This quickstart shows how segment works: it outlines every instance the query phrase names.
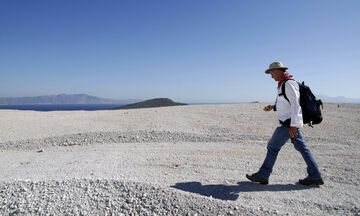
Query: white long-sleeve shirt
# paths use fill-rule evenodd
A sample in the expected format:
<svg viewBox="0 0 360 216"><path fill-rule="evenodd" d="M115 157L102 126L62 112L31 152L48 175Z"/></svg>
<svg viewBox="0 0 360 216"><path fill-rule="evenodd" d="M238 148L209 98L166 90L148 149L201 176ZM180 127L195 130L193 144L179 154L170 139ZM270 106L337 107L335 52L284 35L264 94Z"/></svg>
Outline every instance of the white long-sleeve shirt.
<svg viewBox="0 0 360 216"><path fill-rule="evenodd" d="M282 85L278 88L278 95L276 101L276 109L278 117L279 120L284 122L285 121L289 119L291 119L290 127L291 126L292 126L300 128L303 126L303 121L302 110L300 104L300 99L299 84L294 80L289 80L285 82L285 93L290 102L290 103L287 101L283 95L279 96L282 92L282 86L284 83L280 84Z"/></svg>

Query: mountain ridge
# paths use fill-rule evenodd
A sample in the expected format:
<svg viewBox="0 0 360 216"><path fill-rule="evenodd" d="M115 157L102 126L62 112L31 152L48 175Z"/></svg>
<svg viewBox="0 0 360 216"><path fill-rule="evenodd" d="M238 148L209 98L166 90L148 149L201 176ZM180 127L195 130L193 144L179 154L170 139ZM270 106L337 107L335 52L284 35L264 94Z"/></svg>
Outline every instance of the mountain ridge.
<svg viewBox="0 0 360 216"><path fill-rule="evenodd" d="M128 99L118 100L93 96L85 94L58 94L56 95L48 95L29 97L0 97L0 105L16 105L39 104L125 104L132 103L140 101L139 99Z"/></svg>
<svg viewBox="0 0 360 216"><path fill-rule="evenodd" d="M358 104L360 103L360 99L358 98L349 98L341 96L333 97L328 96L319 94L315 96L323 101L323 102L328 103L343 103Z"/></svg>

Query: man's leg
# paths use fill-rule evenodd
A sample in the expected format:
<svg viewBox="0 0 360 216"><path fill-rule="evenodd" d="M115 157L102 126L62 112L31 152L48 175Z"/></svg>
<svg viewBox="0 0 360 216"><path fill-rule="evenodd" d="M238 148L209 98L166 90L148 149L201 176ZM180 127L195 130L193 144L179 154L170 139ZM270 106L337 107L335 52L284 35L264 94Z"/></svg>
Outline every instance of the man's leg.
<svg viewBox="0 0 360 216"><path fill-rule="evenodd" d="M307 147L305 142L302 136L300 129L297 129L298 137L294 138L291 139L292 142L296 150L298 150L301 154L303 158L307 165L308 178L313 179L321 179L321 174L318 165L315 160L309 148Z"/></svg>
<svg viewBox="0 0 360 216"><path fill-rule="evenodd" d="M265 159L258 173L257 173L259 176L268 180L271 173L277 157L278 153L283 145L285 144L290 137L289 134L289 128L284 126L279 126L281 127L277 127L272 137L268 143L267 150L267 154Z"/></svg>

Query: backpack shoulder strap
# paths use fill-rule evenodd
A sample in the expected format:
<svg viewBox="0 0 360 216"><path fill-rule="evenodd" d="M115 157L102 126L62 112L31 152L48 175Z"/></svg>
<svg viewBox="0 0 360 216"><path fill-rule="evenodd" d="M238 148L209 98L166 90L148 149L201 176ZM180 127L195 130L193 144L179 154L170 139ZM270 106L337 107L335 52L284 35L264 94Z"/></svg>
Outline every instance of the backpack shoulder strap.
<svg viewBox="0 0 360 216"><path fill-rule="evenodd" d="M283 95L286 100L290 103L290 102L287 96L286 97L285 88L285 83L289 80L295 80L293 79L285 79L283 83L282 82L281 90L281 94L279 94L279 96Z"/></svg>

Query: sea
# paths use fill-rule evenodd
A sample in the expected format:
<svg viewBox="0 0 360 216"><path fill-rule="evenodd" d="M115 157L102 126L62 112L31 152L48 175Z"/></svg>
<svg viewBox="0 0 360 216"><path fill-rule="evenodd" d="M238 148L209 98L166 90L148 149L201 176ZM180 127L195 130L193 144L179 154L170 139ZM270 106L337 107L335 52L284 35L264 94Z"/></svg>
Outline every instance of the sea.
<svg viewBox="0 0 360 216"><path fill-rule="evenodd" d="M4 109L17 110L23 110L42 111L71 111L80 110L89 111L104 110L109 108L122 106L127 104L29 104L25 105L0 105L0 110ZM237 104L235 103L187 103L190 105L197 105L216 104Z"/></svg>
<svg viewBox="0 0 360 216"><path fill-rule="evenodd" d="M23 110L44 111L66 111L81 110L88 111L103 110L108 108L121 106L126 104L29 104L25 105L0 105L0 109Z"/></svg>

